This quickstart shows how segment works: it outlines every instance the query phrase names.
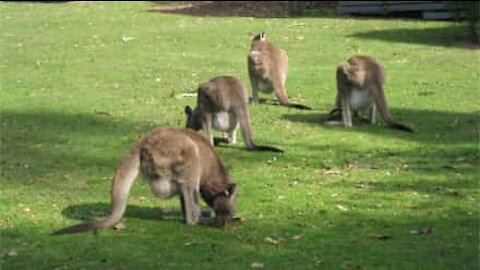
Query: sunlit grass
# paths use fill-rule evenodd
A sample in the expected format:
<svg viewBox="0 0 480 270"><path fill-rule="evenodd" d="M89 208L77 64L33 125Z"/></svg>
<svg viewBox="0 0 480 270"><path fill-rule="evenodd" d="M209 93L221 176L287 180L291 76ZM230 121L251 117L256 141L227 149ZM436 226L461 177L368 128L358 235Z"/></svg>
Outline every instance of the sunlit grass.
<svg viewBox="0 0 480 270"><path fill-rule="evenodd" d="M478 267L479 214L478 153L480 55L463 44L465 27L447 22L336 18L299 18L199 17L148 12L154 4L150 2L81 2L54 4L2 2L0 6L1 152L0 227L1 231L0 262L1 269L248 269L262 264L265 269L473 269ZM110 180L121 156L139 137L155 126L184 126L183 106L195 104L195 99L180 94L193 91L198 83L221 74L234 75L247 84L246 57L252 35L261 30L267 31L270 41L288 50L290 60L290 71L287 86L291 98L315 108L312 112L263 105L251 107L255 141L285 149L285 155L245 152L242 141L236 146L217 149L239 186L238 209L243 221L224 230L186 226L181 222L178 200L158 201L139 180L132 190L123 231L102 230L97 233L56 237L49 236L52 231L84 220L103 216L108 210ZM335 95L334 66L356 53L372 55L385 65L387 76L387 95L393 118L414 128L416 134L407 134L376 125L357 124L351 129L325 127L320 124L332 106Z"/></svg>

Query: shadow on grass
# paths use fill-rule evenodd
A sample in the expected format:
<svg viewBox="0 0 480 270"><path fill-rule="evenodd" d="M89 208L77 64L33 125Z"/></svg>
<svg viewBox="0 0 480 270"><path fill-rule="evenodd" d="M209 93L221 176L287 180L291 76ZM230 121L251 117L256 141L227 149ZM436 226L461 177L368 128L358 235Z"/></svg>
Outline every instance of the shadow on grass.
<svg viewBox="0 0 480 270"><path fill-rule="evenodd" d="M124 217L128 217L151 220L178 220L183 222L182 213L181 215L180 206L176 208L149 207L134 205L128 205ZM62 210L62 215L70 219L74 219L82 221L90 221L94 219L100 219L106 217L110 210L110 205L106 203L89 203L87 204L73 205ZM176 198L171 200L177 200Z"/></svg>
<svg viewBox="0 0 480 270"><path fill-rule="evenodd" d="M140 137L158 126L153 123L142 122L136 123L130 123L117 117L104 112L69 114L50 112L12 112L4 111L0 118L2 126L0 137L1 144L0 151L0 174L6 183L30 185L47 180L51 174L68 175L83 171L88 168L108 172L110 177L124 153L137 142ZM221 145L217 148L244 157L245 162L253 163L252 157L269 155L246 150L243 141L239 139L237 145ZM256 140L260 144L270 145L274 143Z"/></svg>
<svg viewBox="0 0 480 270"><path fill-rule="evenodd" d="M253 218L237 226L219 230L204 230L203 228L173 224L178 222L158 222L159 224L126 221L127 230L121 234L102 234L98 235L86 234L69 237L55 237L42 233L45 229L33 223L27 223L17 227L3 230L1 234L11 241L32 242L36 244L22 248L23 253L38 254L28 261L17 257L7 260L7 267L17 260L24 264L66 261L71 266L84 266L84 262L88 260L90 264L102 269L106 262L116 267L130 265L146 269L158 268L158 258L150 255L143 257L139 254L162 253L162 264L175 263L174 269L186 267L181 262L196 263L210 269L220 260L223 265L233 264L247 267L259 258L274 269L280 269L285 265L300 269L318 269L318 256L321 256L323 266L328 269L336 269L338 265L353 262L357 269L382 267L409 269L422 266L428 269L437 269L445 267L449 269L469 269L478 262L478 230L476 213L469 215L467 210L460 207L452 207L440 213L450 218L444 218L437 213L429 215L423 208L436 210L437 206L430 204L419 204L419 211L402 211L398 214L379 213L365 209L350 211L346 214L330 206L325 209L315 209L312 215L301 216L292 211L283 212L281 217L275 217L271 220ZM147 207L128 206L126 217L149 219L169 218L171 214L163 215ZM106 204L87 204L73 207L69 210L84 212L91 208L100 210L108 208ZM281 239L274 247L263 239L268 236L270 240ZM210 257L214 260L205 261L204 257ZM415 254L415 260L411 260L412 254ZM80 215L72 214L76 219ZM139 227L132 227L136 223Z"/></svg>
<svg viewBox="0 0 480 270"><path fill-rule="evenodd" d="M156 5L148 11L152 12L156 12L168 14L180 14L194 16L217 17L230 17L234 16L243 17L270 18L284 18L288 17L288 11L286 3L282 3L281 1L189 1L174 3L161 3L164 1L151 1Z"/></svg>
<svg viewBox="0 0 480 270"><path fill-rule="evenodd" d="M342 171L349 174L358 171L365 171L394 174L401 173L405 176L409 175L415 178L407 180L402 177L392 177L384 176L389 180L381 181L359 178L356 188L380 192L392 192L415 191L420 193L461 199L465 199L465 195L478 189L477 177L480 171L477 164L480 160L480 155L474 147L462 146L447 150L439 148L425 147L404 151L396 151L380 149L361 151L345 147L335 148L344 156L344 164L339 164L338 168ZM325 152L329 150L329 146L308 146L309 149ZM351 189L351 183L333 181L331 185L336 186L340 185ZM327 181L324 187L331 187Z"/></svg>
<svg viewBox="0 0 480 270"><path fill-rule="evenodd" d="M77 1L3 1L5 2L10 3L23 4L21 3L28 4L65 4L79 2Z"/></svg>
<svg viewBox="0 0 480 270"><path fill-rule="evenodd" d="M169 14L179 14L192 16L211 17L241 17L264 18L322 18L366 20L402 20L425 21L416 17L412 18L395 16L359 16L347 17L338 15L335 10L334 5L330 3L335 1L323 1L322 8L317 10L321 13L309 12L301 16L290 16L288 13L288 3L279 1L197 1L173 3L162 3L162 1L152 1L154 5L149 11L158 13ZM377 40L400 43L409 43L434 46L472 48L478 48L478 46L473 45L470 40L468 26L463 23L453 23L449 26L434 28L412 29L406 28L398 29L376 30L349 35L348 37Z"/></svg>
<svg viewBox="0 0 480 270"><path fill-rule="evenodd" d="M4 111L1 115L2 129L1 136L0 163L2 167L1 175L7 182L11 180L17 183L31 184L53 173L60 174L70 174L85 168L108 168L109 171L116 166L123 152L129 147L141 136L153 128L153 123L127 123L120 119L101 112L70 114L51 112L12 112Z"/></svg>
<svg viewBox="0 0 480 270"><path fill-rule="evenodd" d="M452 23L452 25L435 28L427 27L429 28L415 29L403 28L397 29L375 30L348 35L348 37L377 40L398 43L405 43L425 45L434 46L472 48L472 45L469 39L469 32L466 24Z"/></svg>
<svg viewBox="0 0 480 270"><path fill-rule="evenodd" d="M309 124L321 126L330 129L343 129L352 132L361 132L370 133L379 136L390 136L401 137L402 139L421 142L429 144L454 144L475 143L478 135L478 131L475 127L479 126L479 113L464 113L441 111L426 110L406 109L397 109L393 108L389 110L395 121L397 121L413 128L415 132L412 134L390 129L385 126L380 116L377 116L377 124L373 125L358 121L353 123L353 128L348 128L337 126L327 126L323 124L327 117L327 113L283 114L282 118L289 121Z"/></svg>

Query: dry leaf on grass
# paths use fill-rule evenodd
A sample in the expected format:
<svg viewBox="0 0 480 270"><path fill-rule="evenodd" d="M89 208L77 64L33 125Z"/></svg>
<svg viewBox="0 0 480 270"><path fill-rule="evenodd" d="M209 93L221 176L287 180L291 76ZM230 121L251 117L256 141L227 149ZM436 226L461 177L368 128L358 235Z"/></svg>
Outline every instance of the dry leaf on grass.
<svg viewBox="0 0 480 270"><path fill-rule="evenodd" d="M266 237L264 240L265 242L275 245L279 243L279 240L274 239L270 237Z"/></svg>
<svg viewBox="0 0 480 270"><path fill-rule="evenodd" d="M264 268L264 264L259 262L253 262L251 265L252 268Z"/></svg>
<svg viewBox="0 0 480 270"><path fill-rule="evenodd" d="M321 172L325 175L337 175L341 173L337 170L333 169L326 169L328 170L324 170Z"/></svg>

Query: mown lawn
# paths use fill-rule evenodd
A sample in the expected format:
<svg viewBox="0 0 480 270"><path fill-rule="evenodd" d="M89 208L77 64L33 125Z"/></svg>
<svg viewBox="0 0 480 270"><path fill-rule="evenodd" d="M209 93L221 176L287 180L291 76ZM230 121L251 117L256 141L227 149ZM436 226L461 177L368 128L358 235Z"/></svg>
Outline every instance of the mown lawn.
<svg viewBox="0 0 480 270"><path fill-rule="evenodd" d="M151 2L79 2L60 4L1 2L0 7L1 150L0 215L0 269L251 269L376 269L479 269L479 87L480 55L465 43L466 26L446 22L399 20L335 18L260 18L233 16L192 16L148 11L157 5ZM260 30L267 31L270 41L286 49L290 56L289 96L316 109L308 112L269 105L250 106L256 142L284 148L285 154L245 152L241 140L238 145L216 148L239 186L238 209L243 221L221 230L212 228L187 226L182 223L177 200L158 201L141 181L137 181L131 193L123 231L103 230L93 233L52 237L51 231L89 219L103 217L108 211L110 180L121 156L138 138L156 126L184 126L183 106L195 104L195 98L181 96L194 91L198 83L221 74L235 75L248 85L246 58L252 36ZM335 95L334 71L337 64L355 53L372 55L385 65L387 76L386 94L394 118L413 127L417 133L409 134L385 128L381 123L374 126L360 123L349 129L323 126L321 122L332 107Z"/></svg>

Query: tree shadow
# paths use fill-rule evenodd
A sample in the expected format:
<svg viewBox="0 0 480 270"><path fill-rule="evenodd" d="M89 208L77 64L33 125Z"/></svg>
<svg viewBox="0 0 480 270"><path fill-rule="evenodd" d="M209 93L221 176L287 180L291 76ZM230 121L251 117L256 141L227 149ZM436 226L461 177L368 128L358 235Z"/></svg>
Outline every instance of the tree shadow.
<svg viewBox="0 0 480 270"><path fill-rule="evenodd" d="M412 134L390 129L385 126L381 118L377 115L377 124L373 125L358 121L353 123L353 128L347 128L340 126L328 126L323 123L327 118L327 113L283 114L282 119L294 122L311 124L320 126L330 129L342 129L351 132L363 132L372 134L378 136L396 136L406 140L416 141L431 144L454 144L475 143L478 135L478 130L475 128L480 124L479 119L480 112L470 113L464 113L443 111L408 109L399 109L391 108L390 111L394 119L413 128L415 132Z"/></svg>
<svg viewBox="0 0 480 270"><path fill-rule="evenodd" d="M357 188L381 192L396 192L410 190L414 190L426 194L447 196L461 198L462 194L459 190L475 191L478 187L478 182L476 178L480 170L477 165L480 160L480 153L473 147L461 146L450 149L436 148L428 147L424 146L409 150L381 149L359 150L343 146L336 146L336 151L341 152L344 159L344 164L339 165L337 168L345 172L351 173L360 170L401 172L406 175L413 174L416 176L414 180L405 181L400 178L390 179L387 181L372 181L359 178ZM332 146L322 146L308 145L307 148L316 151L327 152ZM324 185L326 188L341 185L347 188L351 188L351 183L343 182L332 182L330 186L328 183ZM443 177L448 174L451 177Z"/></svg>
<svg viewBox="0 0 480 270"><path fill-rule="evenodd" d="M81 168L90 168L111 173L125 152L136 143L139 138L152 130L156 125L151 122L128 122L107 112L95 111L88 113L67 114L63 113L38 111L24 112L17 112L3 111L0 116L2 127L0 138L1 145L0 150L0 174L7 184L18 185L32 185L39 182L46 182L54 174L66 177L85 171ZM219 144L216 148L222 154L228 152L226 160L231 153L243 157L247 161L253 163L257 156L261 157L271 154L246 151L242 138L239 137L236 145ZM259 143L269 145L273 143L255 140ZM112 175L108 174L108 178Z"/></svg>
<svg viewBox="0 0 480 270"><path fill-rule="evenodd" d="M21 3L28 4L70 4L79 2L83 2L82 1L3 1L4 2L10 3L23 4Z"/></svg>
<svg viewBox="0 0 480 270"><path fill-rule="evenodd" d="M156 5L148 11L152 12L156 12L168 14L178 14L194 16L215 17L230 17L234 16L243 17L268 18L284 18L288 17L288 9L287 4L281 1L186 1L175 3L161 3L164 1L151 1Z"/></svg>
<svg viewBox="0 0 480 270"><path fill-rule="evenodd" d="M184 1L176 3L166 3L163 1L151 1L154 5L148 12L168 14L176 14L205 17L237 17L260 18L326 18L337 19L374 20L384 21L387 20L406 20L424 22L426 21L418 17L418 14L411 14L405 13L374 16L375 15L365 15L353 14L349 16L339 15L336 11L336 1L321 1L317 8L305 10L304 15L290 15L288 9L288 3L285 1ZM479 49L478 45L472 43L470 37L467 23L452 23L451 25L443 27L416 29L404 28L398 29L376 30L352 34L347 36L356 38L369 39L400 43L406 43L435 46L468 48Z"/></svg>
<svg viewBox="0 0 480 270"><path fill-rule="evenodd" d="M1 134L0 163L2 167L1 173L5 180L10 179L16 183L31 184L53 173L62 174L70 174L83 168L94 167L100 168L102 167L111 169L118 161L123 153L115 153L112 149L118 149L130 147L140 136L152 129L153 123L128 123L116 117L104 112L68 114L53 112L13 112L5 111L1 113L2 130Z"/></svg>
<svg viewBox="0 0 480 270"><path fill-rule="evenodd" d="M423 45L447 47L451 47L472 48L472 44L470 41L468 28L467 24L453 23L451 25L442 27L432 28L413 29L407 28L376 30L352 34L346 37L350 37L364 39L369 39L399 43L406 43Z"/></svg>

